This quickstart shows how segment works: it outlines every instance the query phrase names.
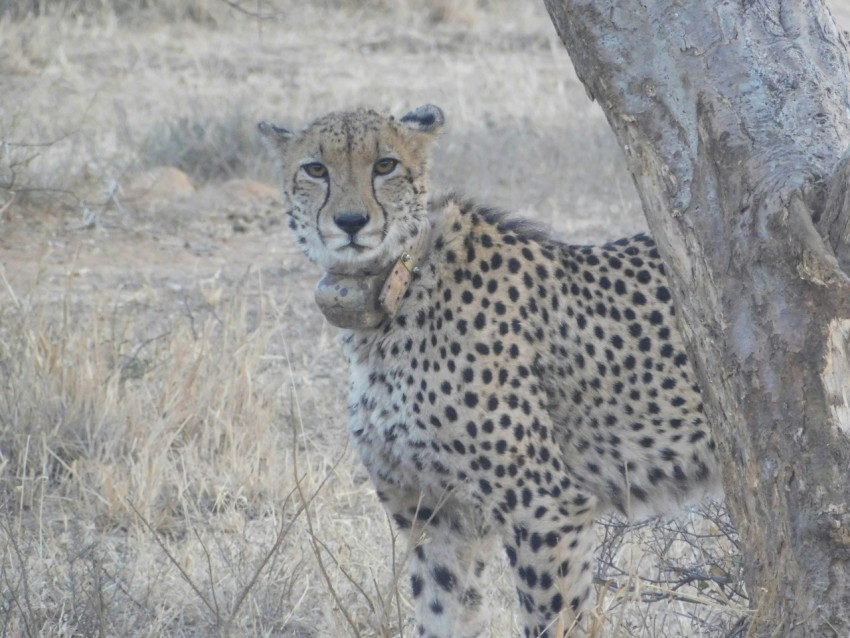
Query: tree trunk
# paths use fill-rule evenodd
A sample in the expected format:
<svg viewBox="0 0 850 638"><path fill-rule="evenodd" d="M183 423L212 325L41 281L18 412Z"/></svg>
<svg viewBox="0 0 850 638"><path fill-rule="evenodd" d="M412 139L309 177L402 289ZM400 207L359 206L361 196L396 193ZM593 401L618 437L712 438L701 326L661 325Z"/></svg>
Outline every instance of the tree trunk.
<svg viewBox="0 0 850 638"><path fill-rule="evenodd" d="M685 338L697 371L723 465L727 501L744 549L745 578L754 611L750 636L850 636L850 242L850 115L848 46L821 0L545 0L549 13L591 97L599 102L625 153L651 229L666 260Z"/></svg>

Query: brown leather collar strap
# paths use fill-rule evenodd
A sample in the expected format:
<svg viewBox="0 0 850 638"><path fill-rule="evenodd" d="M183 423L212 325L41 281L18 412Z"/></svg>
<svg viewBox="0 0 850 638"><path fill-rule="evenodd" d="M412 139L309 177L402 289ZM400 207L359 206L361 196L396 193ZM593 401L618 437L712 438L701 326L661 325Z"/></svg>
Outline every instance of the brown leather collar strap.
<svg viewBox="0 0 850 638"><path fill-rule="evenodd" d="M428 232L420 232L410 250L403 253L395 263L388 276L381 290L378 299L381 308L391 317L395 315L403 298L407 291L413 278L420 276L420 265L428 235Z"/></svg>

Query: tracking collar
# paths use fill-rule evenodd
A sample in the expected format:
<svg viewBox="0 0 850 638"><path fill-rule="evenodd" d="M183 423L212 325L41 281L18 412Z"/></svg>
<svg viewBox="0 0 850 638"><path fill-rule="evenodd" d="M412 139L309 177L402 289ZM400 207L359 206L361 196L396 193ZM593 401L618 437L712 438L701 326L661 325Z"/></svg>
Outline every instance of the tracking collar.
<svg viewBox="0 0 850 638"><path fill-rule="evenodd" d="M420 231L410 244L390 266L375 274L359 275L327 273L318 283L315 292L315 300L329 322L337 327L360 330L376 328L385 319L394 317L413 279L420 275L420 267L430 234L427 227Z"/></svg>

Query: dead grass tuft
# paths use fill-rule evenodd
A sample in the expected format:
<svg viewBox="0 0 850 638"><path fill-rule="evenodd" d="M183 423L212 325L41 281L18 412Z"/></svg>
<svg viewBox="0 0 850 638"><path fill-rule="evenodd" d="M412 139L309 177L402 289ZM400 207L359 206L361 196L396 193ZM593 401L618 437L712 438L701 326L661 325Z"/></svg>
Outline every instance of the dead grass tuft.
<svg viewBox="0 0 850 638"><path fill-rule="evenodd" d="M226 114L203 115L197 112L191 116L161 122L154 126L143 141L140 162L146 168L168 165L178 168L198 182L222 181L249 175L259 176L267 181L273 181L273 173L265 159L264 151L257 134L256 126L261 116L234 110Z"/></svg>
<svg viewBox="0 0 850 638"><path fill-rule="evenodd" d="M232 292L216 312L192 310L171 325L154 329L132 320L150 308L124 313L133 302L125 298L104 298L93 308L80 308L68 297L51 304L8 290L12 303L0 317L0 364L4 380L0 401L0 492L2 499L0 568L10 597L1 613L5 630L13 635L140 635L153 620L158 634L173 624L220 629L251 626L281 627L302 591L295 583L304 564L281 563L280 548L292 542L290 532L312 495L299 505L292 497L296 486L307 495L315 491L310 466L302 461L303 477L287 471L298 450L269 378L269 364L262 362L274 329L264 293L256 289L249 295ZM191 604L185 607L167 594L175 588L186 590Z"/></svg>

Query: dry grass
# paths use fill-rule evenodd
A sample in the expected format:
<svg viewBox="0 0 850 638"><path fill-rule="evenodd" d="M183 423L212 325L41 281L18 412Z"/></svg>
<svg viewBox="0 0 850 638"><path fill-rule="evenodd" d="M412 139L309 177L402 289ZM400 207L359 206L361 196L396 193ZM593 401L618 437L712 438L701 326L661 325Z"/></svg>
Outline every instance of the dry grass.
<svg viewBox="0 0 850 638"><path fill-rule="evenodd" d="M314 635L311 628L321 627L323 635L345 635L347 622L368 636L375 609L387 604L391 563L377 559L377 547L367 562L354 541L357 518L382 532L382 544L390 535L377 505L351 490L364 479L350 474L357 465L341 439L329 453L325 436L308 430L295 397L300 383L291 366L284 334L285 311L262 286L256 273L242 280L184 297L182 309L163 324L155 305L161 301L154 290L104 295L87 308L66 297L55 305L6 289L13 302L1 316L0 359L5 375L0 397L2 468L0 524L0 578L3 593L0 622L5 635L192 635ZM324 581L317 558L330 573ZM326 597L338 590L336 605Z"/></svg>
<svg viewBox="0 0 850 638"><path fill-rule="evenodd" d="M433 0L429 3L244 1L235 9L218 0L122 2L0 0L0 388L0 633L4 636L412 636L403 564L405 555L347 442L344 419L344 370L333 334L312 304L311 285L318 277L280 230L280 212L257 181L272 180L270 164L254 136L253 121L271 117L293 126L329 109L367 104L399 111L430 100L443 106L451 123L433 162L436 188L458 188L496 205L528 211L576 241L601 240L643 228L635 194L601 114L588 103L539 5L501 1ZM719 636L742 611L734 535L714 510L687 516L684 525L652 521L627 530L613 521L601 526L599 636ZM514 635L512 584L502 564L495 571L493 636ZM181 168L186 175L148 170L165 166Z"/></svg>

